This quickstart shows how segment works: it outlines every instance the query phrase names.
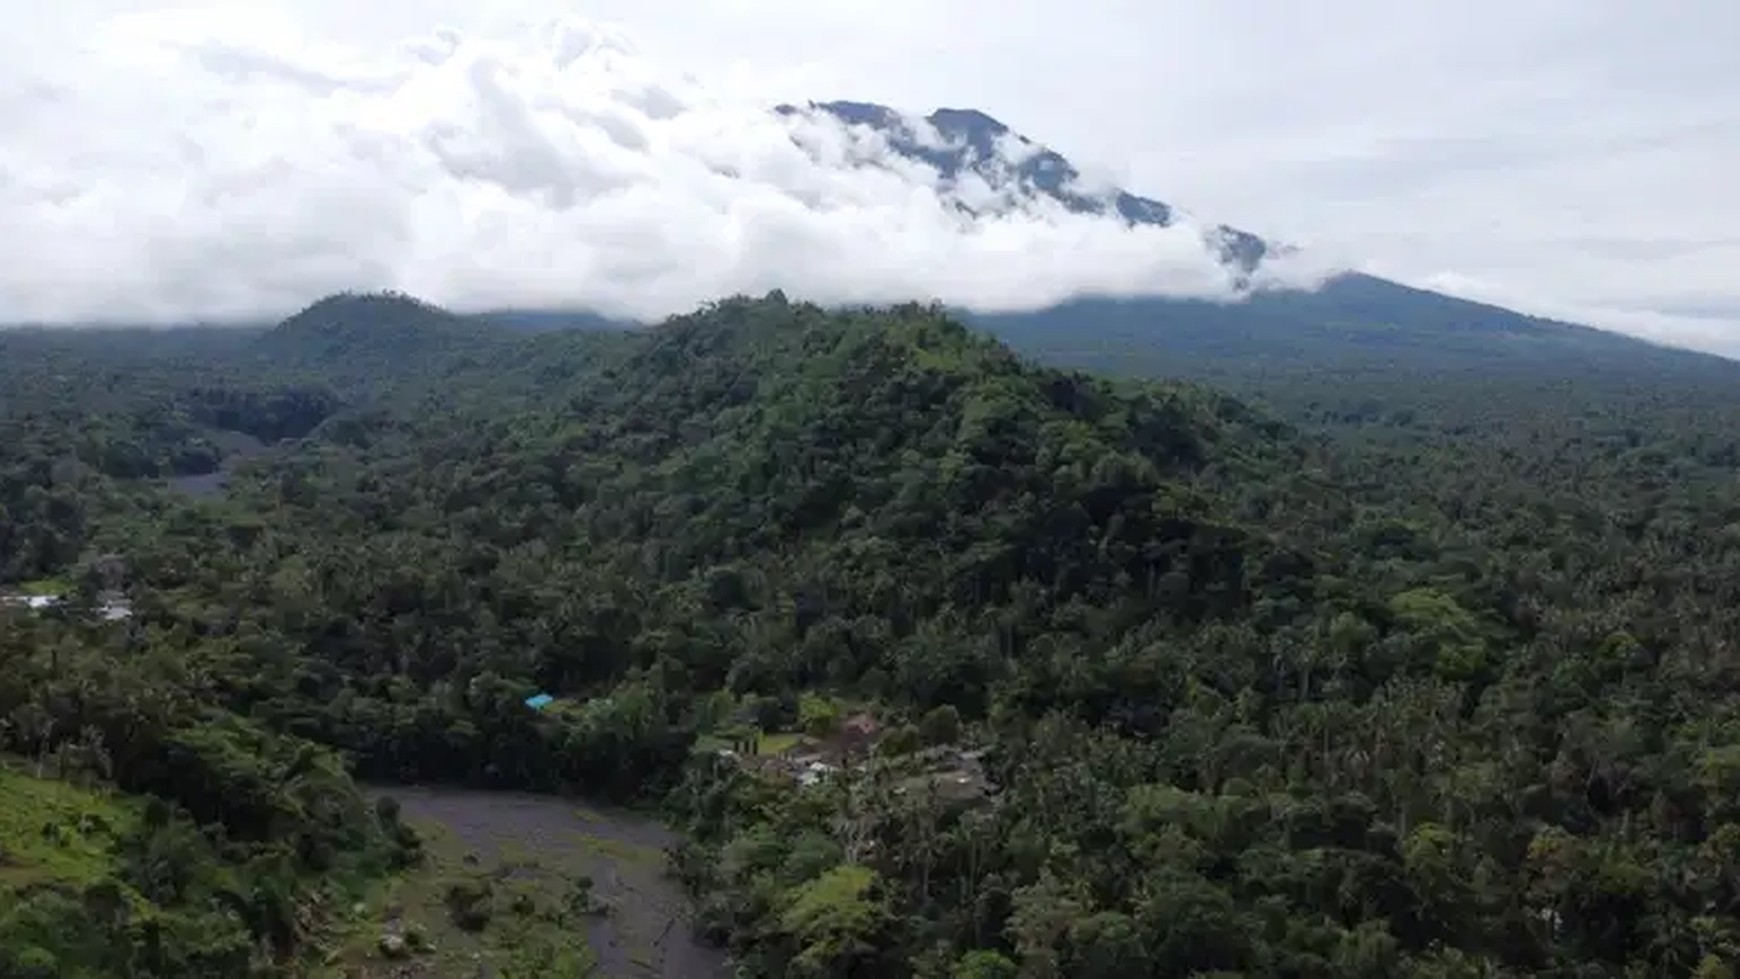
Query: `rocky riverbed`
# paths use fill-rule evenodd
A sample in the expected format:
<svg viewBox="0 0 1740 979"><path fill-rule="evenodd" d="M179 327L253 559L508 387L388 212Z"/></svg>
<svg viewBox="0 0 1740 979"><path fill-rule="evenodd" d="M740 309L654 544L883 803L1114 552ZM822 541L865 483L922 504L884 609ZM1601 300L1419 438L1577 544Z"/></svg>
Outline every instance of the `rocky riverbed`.
<svg viewBox="0 0 1740 979"><path fill-rule="evenodd" d="M729 973L724 954L693 936L690 901L679 883L667 875L666 849L677 841L676 834L641 814L592 807L560 797L473 790L392 787L374 790L399 800L404 821L426 834L434 859L451 863L457 857L478 872L552 874L571 879L584 875L593 879L592 895L608 910L587 919L586 940L594 961L594 975L614 979L724 979ZM468 957L478 964L466 976L492 974L487 946L482 944Z"/></svg>

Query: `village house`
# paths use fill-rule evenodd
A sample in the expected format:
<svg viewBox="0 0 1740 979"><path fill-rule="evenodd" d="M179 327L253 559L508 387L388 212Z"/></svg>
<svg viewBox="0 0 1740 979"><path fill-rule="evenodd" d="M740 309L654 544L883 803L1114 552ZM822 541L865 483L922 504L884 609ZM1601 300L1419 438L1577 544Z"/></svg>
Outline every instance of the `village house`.
<svg viewBox="0 0 1740 979"><path fill-rule="evenodd" d="M921 771L901 781L895 790L898 794L933 793L942 801L951 805L967 805L996 804L998 787L990 778L983 765L984 750L963 750L952 747L931 748L913 757Z"/></svg>

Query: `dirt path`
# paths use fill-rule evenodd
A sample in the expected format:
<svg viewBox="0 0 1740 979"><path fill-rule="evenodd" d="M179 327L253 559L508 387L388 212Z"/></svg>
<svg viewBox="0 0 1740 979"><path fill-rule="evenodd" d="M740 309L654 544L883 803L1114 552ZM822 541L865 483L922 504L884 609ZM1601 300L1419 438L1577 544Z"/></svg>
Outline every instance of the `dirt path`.
<svg viewBox="0 0 1740 979"><path fill-rule="evenodd" d="M406 821L436 825L488 862L528 858L593 878L593 895L612 906L612 913L596 918L588 929L588 940L605 979L723 979L730 974L722 952L695 939L691 925L691 906L680 884L666 876L665 849L677 841L675 834L643 816L620 811L595 809L560 797L458 789L393 787L378 790L399 800Z"/></svg>

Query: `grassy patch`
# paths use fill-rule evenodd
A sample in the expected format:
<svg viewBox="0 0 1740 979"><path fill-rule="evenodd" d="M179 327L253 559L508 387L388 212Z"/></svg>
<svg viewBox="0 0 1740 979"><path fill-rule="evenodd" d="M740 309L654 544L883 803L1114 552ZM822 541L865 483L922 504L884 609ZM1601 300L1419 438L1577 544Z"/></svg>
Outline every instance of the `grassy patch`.
<svg viewBox="0 0 1740 979"><path fill-rule="evenodd" d="M773 732L761 734L757 742L756 755L760 757L772 757L777 756L795 747L805 738L801 732ZM716 735L702 735L696 739L693 750L697 754L707 754L735 748L734 742L729 738Z"/></svg>
<svg viewBox="0 0 1740 979"><path fill-rule="evenodd" d="M131 888L119 882L116 843L137 826L138 806L104 792L29 774L22 764L0 757L0 942L11 965L28 962L31 967L15 972L0 964L6 975L94 976L105 955L104 930L85 901L94 894L103 906L118 898L133 914L150 912L150 904ZM118 904L105 913L122 913Z"/></svg>
<svg viewBox="0 0 1740 979"><path fill-rule="evenodd" d="M61 781L38 778L0 760L0 883L15 886L46 882L86 885L107 877L113 868L113 848L116 840L132 830L137 818L136 807L106 794Z"/></svg>
<svg viewBox="0 0 1740 979"><path fill-rule="evenodd" d="M17 587L17 592L24 595L45 597L63 595L72 590L72 584L64 579L52 578L45 578L20 583Z"/></svg>
<svg viewBox="0 0 1740 979"><path fill-rule="evenodd" d="M796 746L803 738L802 734L795 732L766 733L759 739L757 755L766 757L777 756Z"/></svg>

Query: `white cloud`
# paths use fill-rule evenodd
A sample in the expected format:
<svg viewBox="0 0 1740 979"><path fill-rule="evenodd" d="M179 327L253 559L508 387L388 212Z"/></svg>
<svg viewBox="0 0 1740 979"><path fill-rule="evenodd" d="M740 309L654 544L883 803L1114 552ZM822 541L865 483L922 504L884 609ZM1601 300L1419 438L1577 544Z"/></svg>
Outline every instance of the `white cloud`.
<svg viewBox="0 0 1740 979"><path fill-rule="evenodd" d="M571 235L561 221L516 217L526 204L427 167L428 137L484 166L462 139L474 120L446 101L471 96L449 67L486 37L527 39L560 8L623 23L652 59L620 58L615 77L646 74L608 104L639 107L639 114L598 113L599 98L562 94L615 143L643 133L655 157L671 147L677 125L639 125L682 106L697 87L653 63L694 71L729 110L698 113L723 131L714 147L736 145L747 106L843 97L916 108L976 106L1066 154L1097 190L1113 184L1309 249L1301 258L1340 257L1413 285L1478 282L1477 297L1723 352L1740 353L1740 236L1740 60L1732 56L1740 9L1732 0L1677 0L1662 8L1629 0L1474 0L1428 4L1335 0L1303 5L1276 0L1077 0L1060 21L1056 4L1039 0L398 0L281 0L294 14L269 20L272 0L224 0L216 34L252 40L248 56L188 49L213 31L205 14L155 28L172 53L116 71L75 50L97 24L143 0L0 0L10 30L0 40L0 214L15 250L0 278L0 300L54 310L155 300L163 310L198 307L216 293L237 309L249 298L301 297L297 282L427 281L454 291L512 286L504 255L563 257L569 271L527 270L545 291L593 285L604 268L628 265L642 283L659 271L655 260L496 230L504 256L475 249L465 214L487 228L544 226ZM263 158L319 156L317 170L277 179L279 197L327 189L292 212L287 239L366 224L320 259L302 258L290 242L227 244L238 231L201 209L177 210L177 192L204 201L196 174L230 170L222 202L256 223L275 212L234 189L263 174L237 165L231 142L243 135ZM676 239L688 266L665 270L673 288L783 270L783 285L852 247L779 258L771 271L742 254L749 240L806 243L814 236L732 222L805 219L758 197L736 217L698 222ZM803 159L762 146L760 190L811 203L836 201L837 185L810 177ZM1037 297L1071 270L1045 260L1013 265L1004 299ZM914 204L873 198L830 205L887 233ZM641 217L599 230L646 248L671 236ZM922 293L943 270L898 269L890 281ZM613 156L584 142L589 179L610 181ZM213 126L210 105L261 117L254 132L232 118ZM424 53L425 80L404 94L416 49ZM729 172L735 151L712 149L704 166ZM214 71L252 79L225 98ZM265 256L267 290L239 273ZM701 198L714 214L732 213L711 183ZM510 64L526 78L554 75L535 60ZM964 261L992 251L988 240L948 253ZM337 104L357 118L335 133L328 113ZM583 57L572 88L598 84ZM144 221L153 261L134 261ZM349 57L307 39L344 42ZM205 269L190 285L176 267ZM892 264L873 252L862 268Z"/></svg>
<svg viewBox="0 0 1740 979"><path fill-rule="evenodd" d="M1195 226L1131 229L1028 200L991 218L966 222L930 168L890 153L881 137L813 116L775 117L761 97L707 88L645 60L619 31L561 19L486 36L450 28L390 43L340 47L309 36L294 17L237 7L114 16L80 48L37 59L37 95L3 105L9 138L0 144L0 221L8 230L0 278L4 320L54 322L235 317L285 313L331 290L393 287L457 308L582 304L610 314L657 318L724 294L780 288L815 300L869 302L932 298L986 310L1034 307L1084 292L1229 296L1231 283ZM980 183L953 191L978 203L1007 190Z"/></svg>

